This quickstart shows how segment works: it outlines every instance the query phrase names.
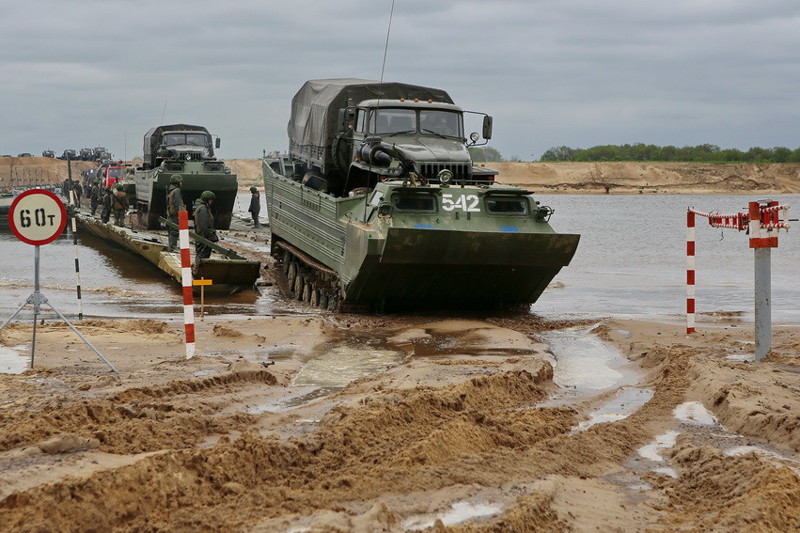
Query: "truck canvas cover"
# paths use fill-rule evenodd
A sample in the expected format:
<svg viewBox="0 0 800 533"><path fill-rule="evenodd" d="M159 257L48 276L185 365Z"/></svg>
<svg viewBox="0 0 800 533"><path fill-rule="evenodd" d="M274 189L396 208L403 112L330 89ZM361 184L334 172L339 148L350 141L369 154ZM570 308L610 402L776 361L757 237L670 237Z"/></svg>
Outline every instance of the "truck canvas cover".
<svg viewBox="0 0 800 533"><path fill-rule="evenodd" d="M377 99L411 99L430 100L452 104L454 103L445 90L400 83L347 78L311 80L306 82L292 100L291 117L288 124L288 133L292 149L312 152L311 147L325 147L330 145L338 130L339 111L350 105L356 105L364 100Z"/></svg>

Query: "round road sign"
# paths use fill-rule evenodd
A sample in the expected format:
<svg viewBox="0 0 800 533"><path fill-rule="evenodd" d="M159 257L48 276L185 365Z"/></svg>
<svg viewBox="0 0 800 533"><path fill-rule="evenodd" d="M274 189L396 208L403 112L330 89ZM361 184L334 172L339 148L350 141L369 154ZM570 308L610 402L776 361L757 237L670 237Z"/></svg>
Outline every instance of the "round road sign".
<svg viewBox="0 0 800 533"><path fill-rule="evenodd" d="M22 193L13 200L9 212L9 224L12 231L19 240L32 245L43 245L52 242L63 232L67 219L66 210L60 199L52 192L41 189L32 189Z"/></svg>

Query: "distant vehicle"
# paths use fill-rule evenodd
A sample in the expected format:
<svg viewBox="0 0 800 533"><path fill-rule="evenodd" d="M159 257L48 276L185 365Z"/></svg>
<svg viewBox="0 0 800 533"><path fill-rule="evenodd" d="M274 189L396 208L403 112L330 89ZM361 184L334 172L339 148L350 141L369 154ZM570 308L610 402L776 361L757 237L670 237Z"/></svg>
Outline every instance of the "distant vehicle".
<svg viewBox="0 0 800 533"><path fill-rule="evenodd" d="M101 169L101 182L103 187L113 187L125 177L125 167L121 166L110 166Z"/></svg>
<svg viewBox="0 0 800 533"><path fill-rule="evenodd" d="M144 136L142 167L135 170L136 204L143 223L149 229L158 229L160 225L159 217L166 217L166 196L172 175L183 176L182 194L185 205L190 206L206 189L214 192L216 196L213 208L216 229L229 230L237 191L237 178L223 162L214 157L214 147L220 148L220 138L212 143L212 136L205 127L185 124L172 124L151 128Z"/></svg>
<svg viewBox="0 0 800 533"><path fill-rule="evenodd" d="M44 150L42 153L42 157L47 157L54 158L55 156L55 152L52 150Z"/></svg>
<svg viewBox="0 0 800 533"><path fill-rule="evenodd" d="M75 160L76 158L76 151L72 149L65 149L61 156L57 159L66 160L66 159Z"/></svg>
<svg viewBox="0 0 800 533"><path fill-rule="evenodd" d="M94 154L94 152L92 148L82 148L79 153L79 158L84 161L91 161L95 159Z"/></svg>
<svg viewBox="0 0 800 533"><path fill-rule="evenodd" d="M26 153L21 153L16 157L32 157L32 154L30 153L24 152Z"/></svg>
<svg viewBox="0 0 800 533"><path fill-rule="evenodd" d="M12 156L8 154L5 154L1 156L0 157L12 157Z"/></svg>
<svg viewBox="0 0 800 533"><path fill-rule="evenodd" d="M93 149L93 153L94 157L95 160L110 159L110 155L108 151L105 147L102 147L98 146ZM105 154L108 154L107 157L104 157Z"/></svg>

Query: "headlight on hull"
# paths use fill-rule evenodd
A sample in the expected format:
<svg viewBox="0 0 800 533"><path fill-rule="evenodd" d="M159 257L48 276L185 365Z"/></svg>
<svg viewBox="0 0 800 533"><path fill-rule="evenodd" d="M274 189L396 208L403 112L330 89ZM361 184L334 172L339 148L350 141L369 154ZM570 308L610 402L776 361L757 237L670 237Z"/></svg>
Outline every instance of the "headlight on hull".
<svg viewBox="0 0 800 533"><path fill-rule="evenodd" d="M441 184L445 185L449 184L452 180L454 176L453 172L448 169L442 169L437 175L438 180Z"/></svg>

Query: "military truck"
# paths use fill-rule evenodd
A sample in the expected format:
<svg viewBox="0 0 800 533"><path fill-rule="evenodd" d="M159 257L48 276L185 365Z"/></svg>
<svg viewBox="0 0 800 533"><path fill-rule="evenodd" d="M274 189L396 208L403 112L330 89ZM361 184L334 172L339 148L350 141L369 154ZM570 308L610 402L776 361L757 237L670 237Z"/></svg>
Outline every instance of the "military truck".
<svg viewBox="0 0 800 533"><path fill-rule="evenodd" d="M62 154L58 159L65 160L76 160L76 151L72 149L65 149Z"/></svg>
<svg viewBox="0 0 800 533"><path fill-rule="evenodd" d="M55 157L55 152L52 150L44 150L42 153L42 157L56 158Z"/></svg>
<svg viewBox="0 0 800 533"><path fill-rule="evenodd" d="M483 113L483 136L475 132L464 138L464 113L443 90L412 85L349 79L307 81L294 98L288 129L290 145L289 158L264 157L262 166L271 232L271 251L285 276L284 290L297 299L331 309L358 311L385 311L431 307L517 307L534 303L560 269L572 260L580 235L556 233L548 223L553 210L537 202L529 191L495 183L496 171L472 164L467 148L491 137L492 119Z"/></svg>
<svg viewBox="0 0 800 533"><path fill-rule="evenodd" d="M183 176L182 195L188 210L204 190L215 192L216 199L213 207L216 229L229 229L238 186L237 178L224 163L214 158L214 147L220 148L220 138L212 144L212 136L205 127L185 124L172 124L152 128L144 135L143 164L134 171L136 202L141 221L148 229L160 229L159 217L166 217L166 195L171 178L177 174Z"/></svg>
<svg viewBox="0 0 800 533"><path fill-rule="evenodd" d="M92 154L93 160L97 161L101 161L111 159L111 155L105 147L98 146L92 149Z"/></svg>

